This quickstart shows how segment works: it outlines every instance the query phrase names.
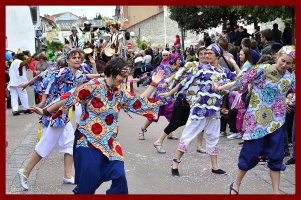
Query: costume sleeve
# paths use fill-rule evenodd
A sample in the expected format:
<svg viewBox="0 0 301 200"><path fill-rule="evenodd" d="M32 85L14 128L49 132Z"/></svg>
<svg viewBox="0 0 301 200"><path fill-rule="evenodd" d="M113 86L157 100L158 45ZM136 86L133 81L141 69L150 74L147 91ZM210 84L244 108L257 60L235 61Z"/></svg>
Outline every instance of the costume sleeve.
<svg viewBox="0 0 301 200"><path fill-rule="evenodd" d="M124 90L122 90L120 96L121 94L121 104L124 109L126 112L129 111L136 114L149 118L157 119L158 117L158 115L160 103L161 102L154 98L146 98L136 97L135 94Z"/></svg>
<svg viewBox="0 0 301 200"><path fill-rule="evenodd" d="M54 119L60 116L66 108L66 107L69 108L76 104L76 103L86 99L91 96L94 90L97 86L96 82L98 82L98 80L96 79L94 79L78 87L72 89L68 92L58 98L46 106L45 108L47 108L52 105L62 100L67 99L67 100L63 106L59 109L57 111L53 116L52 114L52 119Z"/></svg>
<svg viewBox="0 0 301 200"><path fill-rule="evenodd" d="M243 75L237 80L233 86L229 88L229 92L233 91L233 90L238 88L242 86L244 86L250 83L256 83L260 82L264 77L265 79L265 74L263 66L265 65L256 65L254 66L249 68L244 75Z"/></svg>

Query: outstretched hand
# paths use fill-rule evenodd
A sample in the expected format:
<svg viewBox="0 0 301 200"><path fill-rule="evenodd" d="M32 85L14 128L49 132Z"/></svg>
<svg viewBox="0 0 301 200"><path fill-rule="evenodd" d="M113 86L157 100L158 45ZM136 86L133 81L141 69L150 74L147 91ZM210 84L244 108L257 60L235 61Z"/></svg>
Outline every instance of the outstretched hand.
<svg viewBox="0 0 301 200"><path fill-rule="evenodd" d="M20 83L22 84L18 85L18 88L22 88L22 90L26 89L27 86L29 86L25 83Z"/></svg>
<svg viewBox="0 0 301 200"><path fill-rule="evenodd" d="M166 98L171 95L167 92L168 93L161 93L157 95L164 98Z"/></svg>
<svg viewBox="0 0 301 200"><path fill-rule="evenodd" d="M152 82L157 83L157 84L161 82L160 81L164 78L164 70L160 70L156 73L153 73L152 78Z"/></svg>
<svg viewBox="0 0 301 200"><path fill-rule="evenodd" d="M27 109L30 110L40 115L43 115L43 111L42 108L36 107L37 106L32 106Z"/></svg>
<svg viewBox="0 0 301 200"><path fill-rule="evenodd" d="M88 57L89 59L92 64L96 63L94 58L92 57L94 56L89 55Z"/></svg>
<svg viewBox="0 0 301 200"><path fill-rule="evenodd" d="M214 92L218 92L218 88L217 84L213 81L212 82L212 87L211 87Z"/></svg>

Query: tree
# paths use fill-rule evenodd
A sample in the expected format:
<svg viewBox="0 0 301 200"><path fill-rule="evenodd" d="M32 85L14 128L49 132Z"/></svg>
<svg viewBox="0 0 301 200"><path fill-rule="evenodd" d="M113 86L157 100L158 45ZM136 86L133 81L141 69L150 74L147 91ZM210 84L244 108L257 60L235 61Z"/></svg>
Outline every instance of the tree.
<svg viewBox="0 0 301 200"><path fill-rule="evenodd" d="M295 17L295 7L291 6L170 6L170 18L176 21L179 25L179 26L198 34L210 28L214 28L220 25L228 19L230 20L230 28L233 32L233 27L238 22L242 22L246 24L246 25L254 23L255 27L259 23L265 23L269 21L272 21L279 17L284 18L282 17L294 19Z"/></svg>
<svg viewBox="0 0 301 200"><path fill-rule="evenodd" d="M47 44L42 44L41 49L42 51L47 52L48 50L52 50L54 52L59 51L63 51L64 48L65 50L65 45L63 44L59 41L51 41L47 40L46 43Z"/></svg>
<svg viewBox="0 0 301 200"><path fill-rule="evenodd" d="M142 49L143 50L144 50L151 46L151 43L149 42L144 41L146 40L140 40L139 37L136 41L138 48Z"/></svg>

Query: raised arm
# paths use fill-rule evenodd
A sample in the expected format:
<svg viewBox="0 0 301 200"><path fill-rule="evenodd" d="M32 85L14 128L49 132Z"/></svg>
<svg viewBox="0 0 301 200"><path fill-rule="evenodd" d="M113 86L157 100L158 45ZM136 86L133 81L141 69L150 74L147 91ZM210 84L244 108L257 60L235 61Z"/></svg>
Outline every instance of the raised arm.
<svg viewBox="0 0 301 200"><path fill-rule="evenodd" d="M146 97L146 98L150 97L153 92L160 82L164 77L164 72L163 70L159 70L157 73L153 73L152 77L152 81L150 85L140 96L142 98Z"/></svg>

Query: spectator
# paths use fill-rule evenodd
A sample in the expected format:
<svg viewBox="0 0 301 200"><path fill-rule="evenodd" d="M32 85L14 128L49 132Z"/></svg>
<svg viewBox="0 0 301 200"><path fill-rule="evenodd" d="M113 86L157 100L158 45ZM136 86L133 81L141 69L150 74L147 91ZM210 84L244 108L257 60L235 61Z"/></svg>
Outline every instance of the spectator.
<svg viewBox="0 0 301 200"><path fill-rule="evenodd" d="M176 39L174 43L174 44L177 48L178 46L181 47L181 43L179 35L174 36L176 37Z"/></svg>
<svg viewBox="0 0 301 200"><path fill-rule="evenodd" d="M211 38L208 33L207 34L205 31L204 36L205 47L208 47L211 43L211 41L212 43Z"/></svg>
<svg viewBox="0 0 301 200"><path fill-rule="evenodd" d="M240 29L237 24L236 26L235 24L234 29L234 35L232 37L234 45L235 46L240 46L240 45L241 39L240 41L241 36L241 32L239 31Z"/></svg>
<svg viewBox="0 0 301 200"><path fill-rule="evenodd" d="M261 53L262 55L267 54L269 54L271 47L275 42L273 40L273 33L271 29L266 29L261 31L261 40L262 44L263 44Z"/></svg>
<svg viewBox="0 0 301 200"><path fill-rule="evenodd" d="M287 22L286 21L285 26L282 36L282 41L283 45L290 45L294 44L292 42L292 29L289 22Z"/></svg>
<svg viewBox="0 0 301 200"><path fill-rule="evenodd" d="M159 50L156 46L156 48L154 48L154 56L152 62L152 66L154 70L157 66L159 66L162 60L162 56L159 52Z"/></svg>
<svg viewBox="0 0 301 200"><path fill-rule="evenodd" d="M256 45L260 53L261 49L259 48L261 44L261 37L260 30L260 26L256 26L255 28L254 26L254 32L252 34L252 38L256 41Z"/></svg>
<svg viewBox="0 0 301 200"><path fill-rule="evenodd" d="M21 88L18 87L19 85L28 81L26 75L26 67L25 67L31 60L30 54L29 52L29 57L27 59L23 52L19 49L17 53L17 59L15 59L12 63L10 68L9 71L10 80L9 85L11 97L12 114L15 116L20 114L18 110L19 105L18 102L18 98L20 98L21 103L23 107L23 112L26 113L32 113L32 111L28 110L28 95L26 91Z"/></svg>
<svg viewBox="0 0 301 200"><path fill-rule="evenodd" d="M251 48L251 40L248 38L243 38L241 45L242 48L246 47L249 48L252 56L253 64L256 64L258 61L260 57L260 54L255 51L252 49ZM240 60L239 58L236 60L238 65L240 66Z"/></svg>
<svg viewBox="0 0 301 200"><path fill-rule="evenodd" d="M218 43L218 46L221 48L223 56L220 57L218 61L218 64L224 68L228 68L229 70L234 71L234 67L229 63L228 63L224 57L227 56L227 57L231 57L233 60L234 58L232 54L228 52L228 43L227 39L223 38L221 38Z"/></svg>
<svg viewBox="0 0 301 200"><path fill-rule="evenodd" d="M272 39L274 42L281 43L281 38L282 34L280 30L278 29L278 25L279 24L275 23L274 22L272 31L273 33L273 39Z"/></svg>

